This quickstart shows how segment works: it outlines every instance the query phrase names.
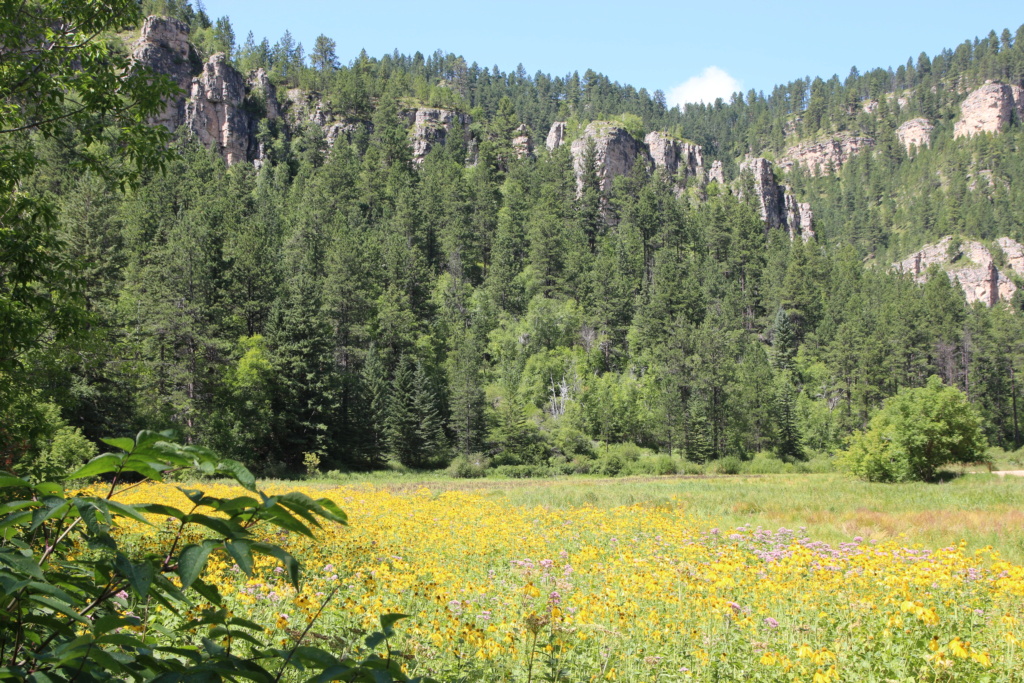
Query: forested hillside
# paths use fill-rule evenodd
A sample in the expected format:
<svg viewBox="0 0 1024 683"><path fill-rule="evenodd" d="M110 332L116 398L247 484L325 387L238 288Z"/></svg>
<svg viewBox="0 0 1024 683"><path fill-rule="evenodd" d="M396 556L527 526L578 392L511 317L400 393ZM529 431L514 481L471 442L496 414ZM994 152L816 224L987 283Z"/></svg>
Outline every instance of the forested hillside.
<svg viewBox="0 0 1024 683"><path fill-rule="evenodd" d="M293 474L318 457L323 469L373 469L391 461L410 467L531 466L535 471L616 472L608 444L634 444L699 462L766 451L790 461L830 455L897 389L924 385L932 373L963 390L984 415L992 444L1020 447L1017 376L1024 366L1024 318L1011 245L1024 240L1024 95L1024 30L1006 31L892 68L794 81L768 93L738 93L728 102L668 109L664 94L615 83L591 70L560 77L483 67L452 54L359 56L341 65L336 43L322 35L308 53L287 33L277 41L236 40L228 17L214 21L186 3L146 1L148 13L177 19L148 24L152 40L139 42L141 26L110 38L110 45L164 69L186 93L156 121L176 130L171 162L133 187L121 187L75 163L82 150L74 129L53 140L23 133L43 159L26 186L54 201L65 252L74 262L87 323L72 339L52 337L22 351L5 379L15 397L0 409L0 451L10 464L48 456L79 427L88 438L172 426L267 475ZM1006 117L978 132L954 129L973 115L964 101L989 79L1005 86ZM1005 285L982 301L941 272L975 266L994 271ZM902 273L891 264L952 235L921 272ZM805 203L802 238L784 209ZM988 256L982 264L965 246L973 239ZM117 161L114 145L99 151Z"/></svg>

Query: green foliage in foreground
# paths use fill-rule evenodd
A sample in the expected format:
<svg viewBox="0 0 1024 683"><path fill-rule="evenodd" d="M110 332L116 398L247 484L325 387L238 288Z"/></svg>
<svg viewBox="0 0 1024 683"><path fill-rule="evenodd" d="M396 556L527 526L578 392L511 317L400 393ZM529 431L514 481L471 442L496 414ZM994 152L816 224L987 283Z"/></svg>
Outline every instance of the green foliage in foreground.
<svg viewBox="0 0 1024 683"><path fill-rule="evenodd" d="M934 477L938 468L948 464L974 461L983 457L987 442L981 430L981 418L962 392L954 387L944 386L940 378L932 375L925 387L903 390L886 400L883 406L872 418L867 431L855 433L848 449L842 456L851 472L870 481L897 481L928 480Z"/></svg>
<svg viewBox="0 0 1024 683"><path fill-rule="evenodd" d="M245 574L252 575L255 555L271 556L281 562L293 586L300 585L300 564L280 546L258 540L252 532L260 526L310 536L325 523L346 524L346 514L328 499L314 500L301 493L268 496L258 489L252 475L238 462L219 458L206 449L171 442L172 433L142 432L135 438L105 440L115 451L98 455L70 478L109 477L111 485L105 497L70 493L54 482L37 484L9 475L0 476L0 674L0 679L36 681L194 681L245 680L270 683L288 673L288 680L408 681L390 650L386 659L373 653L360 662L302 644L309 627L289 650L272 645L263 625L232 616L217 588L200 579L211 555L228 555ZM220 499L196 490L184 490L194 507L188 512L163 504L124 504L115 499L125 483L145 479L161 481L167 474L191 468L201 475L228 477L254 494ZM166 517L175 534L167 554L142 556L117 540L112 530L120 518L153 525L146 515ZM380 631L365 638L370 651L394 635L393 624L405 615L382 615ZM175 626L150 620L150 606L161 605L180 617ZM185 544L189 532L204 527L205 541ZM216 515L199 514L198 508L212 509ZM196 607L197 619L185 615Z"/></svg>

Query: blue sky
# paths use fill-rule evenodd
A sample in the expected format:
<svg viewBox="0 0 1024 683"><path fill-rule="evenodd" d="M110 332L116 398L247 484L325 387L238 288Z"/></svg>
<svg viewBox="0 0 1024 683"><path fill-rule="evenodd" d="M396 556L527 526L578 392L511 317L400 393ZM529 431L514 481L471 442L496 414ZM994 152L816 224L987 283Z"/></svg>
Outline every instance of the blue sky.
<svg viewBox="0 0 1024 683"><path fill-rule="evenodd" d="M393 51L430 53L438 49L463 55L468 61L509 71L521 62L531 75L539 70L559 76L592 68L620 82L667 92L670 102L714 97L736 88L765 90L803 75L845 78L853 64L863 71L879 66L897 66L923 51L931 55L969 39L1008 27L1012 34L1024 21L1024 6L1017 0L974 0L914 2L865 0L859 2L708 0L701 2L567 2L527 0L504 2L450 0L438 3L391 0L384 2L318 2L311 0L204 0L210 17L230 16L239 44L251 30L258 40L266 36L273 44L287 28L308 50L321 32L337 41L340 61L348 62L364 48L375 57Z"/></svg>

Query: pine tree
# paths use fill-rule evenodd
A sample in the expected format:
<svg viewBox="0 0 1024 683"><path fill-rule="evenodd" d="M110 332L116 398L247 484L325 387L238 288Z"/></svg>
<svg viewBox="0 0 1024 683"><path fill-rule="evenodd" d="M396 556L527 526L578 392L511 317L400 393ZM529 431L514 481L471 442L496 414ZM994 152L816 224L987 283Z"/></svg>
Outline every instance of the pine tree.
<svg viewBox="0 0 1024 683"><path fill-rule="evenodd" d="M413 397L412 406L417 422L415 434L417 449L416 466L421 467L437 466L446 464L449 446L438 406L438 402L432 379L422 361L417 361L413 382Z"/></svg>
<svg viewBox="0 0 1024 683"><path fill-rule="evenodd" d="M413 467L420 465L421 454L417 441L418 418L414 404L415 397L414 388L414 364L411 356L405 355L399 360L390 384L383 424L383 429L388 454L390 458L406 466Z"/></svg>
<svg viewBox="0 0 1024 683"><path fill-rule="evenodd" d="M471 330L463 329L455 332L452 341L453 347L448 358L448 389L450 413L449 426L455 437L455 448L458 454L469 455L480 449L483 439L483 411L485 399L481 383L481 355L478 342Z"/></svg>
<svg viewBox="0 0 1024 683"><path fill-rule="evenodd" d="M802 459L804 455L802 439L797 423L795 389L792 384L793 378L791 373L787 370L783 370L775 377L775 392L776 452L784 460Z"/></svg>
<svg viewBox="0 0 1024 683"><path fill-rule="evenodd" d="M793 360L797 349L796 336L788 312L780 306L775 317L772 333L772 360L775 368L781 370L788 370L792 368Z"/></svg>

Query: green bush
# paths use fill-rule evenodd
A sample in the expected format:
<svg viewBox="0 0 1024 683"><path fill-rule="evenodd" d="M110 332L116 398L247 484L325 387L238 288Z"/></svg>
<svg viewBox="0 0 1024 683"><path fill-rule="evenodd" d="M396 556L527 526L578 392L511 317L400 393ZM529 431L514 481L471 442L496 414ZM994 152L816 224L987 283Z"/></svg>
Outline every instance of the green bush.
<svg viewBox="0 0 1024 683"><path fill-rule="evenodd" d="M564 427L556 432L553 437L554 449L564 455L567 459L571 460L577 456L581 456L585 458L591 458L595 457L595 453L591 440L580 431L570 427Z"/></svg>
<svg viewBox="0 0 1024 683"><path fill-rule="evenodd" d="M886 400L881 409L871 418L867 432L854 433L847 450L840 454L841 461L849 472L868 481L893 482L932 479L939 467L948 464L974 461L983 456L987 443L981 429L981 418L962 392L954 387L945 386L939 377L931 376L925 387L903 390Z"/></svg>
<svg viewBox="0 0 1024 683"><path fill-rule="evenodd" d="M536 478L540 478L553 476L558 473L547 466L539 465L503 465L493 469L493 471L496 475L515 479Z"/></svg>
<svg viewBox="0 0 1024 683"><path fill-rule="evenodd" d="M743 467L743 463L738 456L730 455L719 459L709 464L713 472L724 475L732 475L739 474Z"/></svg>
<svg viewBox="0 0 1024 683"><path fill-rule="evenodd" d="M705 466L685 459L681 464L681 468L679 473L686 475L703 475L706 473Z"/></svg>
<svg viewBox="0 0 1024 683"><path fill-rule="evenodd" d="M742 463L741 470L744 474L781 474L787 472L787 464L773 452L762 451L755 454L750 461Z"/></svg>
<svg viewBox="0 0 1024 683"><path fill-rule="evenodd" d="M480 453L475 453L468 456L464 455L460 455L453 459L446 471L447 475L457 478L480 478L486 476L489 465L488 459Z"/></svg>
<svg viewBox="0 0 1024 683"><path fill-rule="evenodd" d="M664 476L677 474L679 469L679 465L671 456L666 453L656 454L642 455L635 461L627 464L623 469L622 474L631 476L632 475Z"/></svg>
<svg viewBox="0 0 1024 683"><path fill-rule="evenodd" d="M618 476L622 471L626 464L622 456L617 452L610 452L601 456L598 461L596 470L599 474L610 477Z"/></svg>
<svg viewBox="0 0 1024 683"><path fill-rule="evenodd" d="M69 426L60 414L60 409L52 403L37 402L30 399L19 402L14 411L17 423L15 431L22 433L23 445L20 454L12 468L15 473L35 483L47 481L56 482L64 481L68 474L76 470L98 452L98 448L83 435L80 429Z"/></svg>

